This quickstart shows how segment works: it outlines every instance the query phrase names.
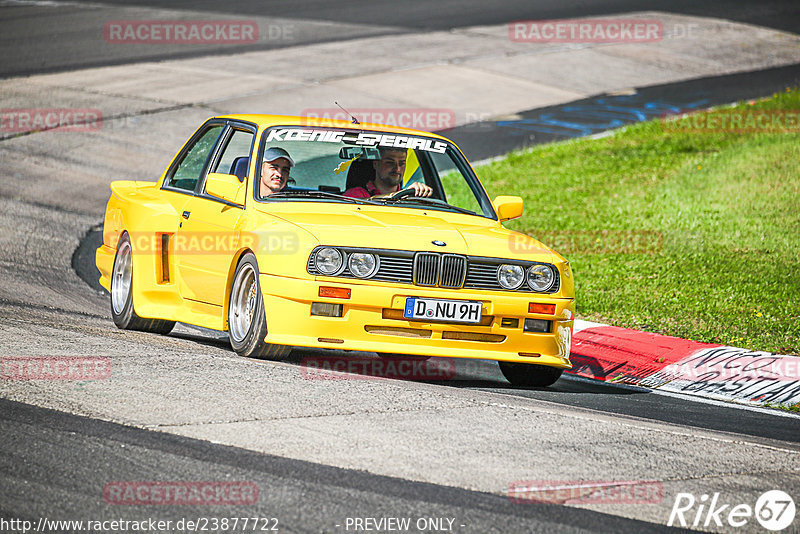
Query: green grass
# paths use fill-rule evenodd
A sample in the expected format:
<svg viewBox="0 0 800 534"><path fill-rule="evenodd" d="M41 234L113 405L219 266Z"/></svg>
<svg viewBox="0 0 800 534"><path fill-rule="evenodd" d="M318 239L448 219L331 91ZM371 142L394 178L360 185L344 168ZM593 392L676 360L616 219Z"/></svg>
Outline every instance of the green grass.
<svg viewBox="0 0 800 534"><path fill-rule="evenodd" d="M764 406L768 408L778 409L790 412L800 413L800 404L796 404L791 406L788 406L781 404L766 403Z"/></svg>
<svg viewBox="0 0 800 534"><path fill-rule="evenodd" d="M590 320L707 342L800 355L800 133L696 133L666 128L660 120L633 125L604 138L578 140L536 147L476 169L492 197L499 194L519 195L525 199L525 215L507 226L542 240L571 261L575 274L578 317ZM800 110L800 90L787 90L768 99L736 106L742 110Z"/></svg>

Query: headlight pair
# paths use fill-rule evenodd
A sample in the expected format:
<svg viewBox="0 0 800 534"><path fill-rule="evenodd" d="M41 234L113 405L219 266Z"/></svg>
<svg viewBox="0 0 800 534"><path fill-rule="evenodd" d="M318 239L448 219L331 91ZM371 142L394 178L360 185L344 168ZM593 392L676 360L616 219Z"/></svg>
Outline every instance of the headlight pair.
<svg viewBox="0 0 800 534"><path fill-rule="evenodd" d="M342 272L346 262L349 272L358 278L366 279L372 276L377 272L379 265L379 259L375 254L353 252L347 255L335 248L329 247L325 247L318 250L315 257L315 266L318 271L325 275L334 276Z"/></svg>
<svg viewBox="0 0 800 534"><path fill-rule="evenodd" d="M528 285L532 290L542 292L548 290L552 285L555 278L555 274L552 267L544 264L538 264L530 266L526 271L522 266L513 264L503 264L498 267L497 276L498 282L504 289L513 290L518 289L527 280Z"/></svg>

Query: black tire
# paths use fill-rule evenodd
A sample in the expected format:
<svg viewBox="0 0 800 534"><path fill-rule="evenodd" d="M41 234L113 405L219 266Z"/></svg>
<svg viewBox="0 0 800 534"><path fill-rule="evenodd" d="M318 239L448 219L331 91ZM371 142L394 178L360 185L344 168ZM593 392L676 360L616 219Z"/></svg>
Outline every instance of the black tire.
<svg viewBox="0 0 800 534"><path fill-rule="evenodd" d="M516 386L531 387L547 387L552 385L559 379L563 372L563 369L543 365L498 361L502 373L511 384Z"/></svg>
<svg viewBox="0 0 800 534"><path fill-rule="evenodd" d="M165 335L172 331L175 325L175 321L143 318L136 314L133 304L133 274L132 261L133 253L128 234L124 233L118 243L111 278L111 309L112 317L116 326L121 329L142 331Z"/></svg>
<svg viewBox="0 0 800 534"><path fill-rule="evenodd" d="M230 289L228 312L228 329L230 344L234 351L241 356L265 359L277 360L287 358L292 350L291 346L265 343L264 339L267 334L267 328L263 298L260 287L258 275L259 271L255 256L251 253L247 253L240 260L237 266Z"/></svg>

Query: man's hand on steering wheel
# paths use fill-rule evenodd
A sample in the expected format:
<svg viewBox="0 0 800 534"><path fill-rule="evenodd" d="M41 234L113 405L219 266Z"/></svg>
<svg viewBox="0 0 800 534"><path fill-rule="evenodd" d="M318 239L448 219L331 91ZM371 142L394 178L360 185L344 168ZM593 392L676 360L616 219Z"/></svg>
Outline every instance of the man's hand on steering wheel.
<svg viewBox="0 0 800 534"><path fill-rule="evenodd" d="M414 182L404 189L399 191L390 197L394 199L411 196L418 197L430 197L433 193L433 189L429 186L420 182Z"/></svg>

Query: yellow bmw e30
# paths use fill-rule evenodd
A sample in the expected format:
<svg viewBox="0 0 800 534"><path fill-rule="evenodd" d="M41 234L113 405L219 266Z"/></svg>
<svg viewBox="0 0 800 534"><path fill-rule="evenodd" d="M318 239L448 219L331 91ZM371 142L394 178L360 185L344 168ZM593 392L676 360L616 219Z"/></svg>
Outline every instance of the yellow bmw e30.
<svg viewBox="0 0 800 534"><path fill-rule="evenodd" d="M438 135L397 127L332 120L268 115L233 115L210 118L195 132L156 182L115 181L105 214L102 245L95 252L102 286L110 291L112 316L117 327L168 334L176 321L227 332L233 349L240 355L275 359L287 356L294 346L399 354L496 360L512 385L549 386L568 368L574 315L574 284L569 262L534 238L504 228L501 222L519 217L524 209L520 197L500 196L491 201L467 160L453 143Z"/></svg>

